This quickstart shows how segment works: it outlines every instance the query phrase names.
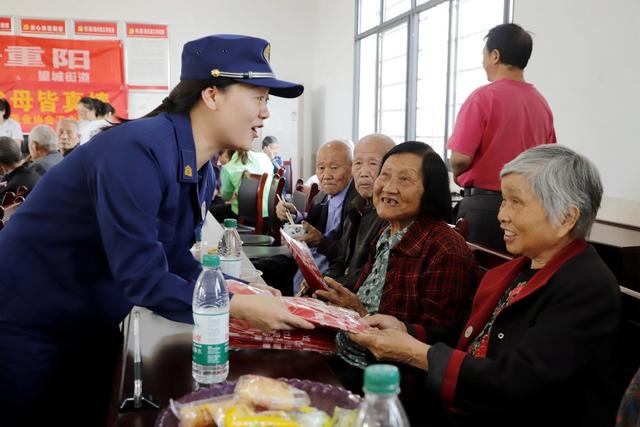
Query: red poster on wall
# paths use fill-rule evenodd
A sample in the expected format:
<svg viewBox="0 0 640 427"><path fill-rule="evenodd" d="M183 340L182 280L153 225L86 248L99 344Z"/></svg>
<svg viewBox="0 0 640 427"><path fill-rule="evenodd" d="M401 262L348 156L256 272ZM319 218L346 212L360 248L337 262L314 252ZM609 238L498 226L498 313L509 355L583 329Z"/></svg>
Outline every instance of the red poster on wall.
<svg viewBox="0 0 640 427"><path fill-rule="evenodd" d="M127 37L140 38L168 38L167 25L157 24L146 24L126 23L126 33Z"/></svg>
<svg viewBox="0 0 640 427"><path fill-rule="evenodd" d="M23 34L31 34L66 35L66 25L64 20L31 19L27 18L20 18L20 29Z"/></svg>
<svg viewBox="0 0 640 427"><path fill-rule="evenodd" d="M10 17L6 17L2 16L1 18L0 16L0 33L11 33L12 29L12 22Z"/></svg>
<svg viewBox="0 0 640 427"><path fill-rule="evenodd" d="M123 77L122 45L120 41L92 41L52 39L12 36L0 36L0 96L8 100L12 109L12 118L20 122L25 133L34 125L42 123L53 124L63 117L71 117L77 119L76 108L79 99L85 96L91 96L112 104L120 116L127 117L127 95Z"/></svg>
<svg viewBox="0 0 640 427"><path fill-rule="evenodd" d="M117 37L117 22L108 22L86 21L74 21L74 30L76 35L92 36L105 37Z"/></svg>

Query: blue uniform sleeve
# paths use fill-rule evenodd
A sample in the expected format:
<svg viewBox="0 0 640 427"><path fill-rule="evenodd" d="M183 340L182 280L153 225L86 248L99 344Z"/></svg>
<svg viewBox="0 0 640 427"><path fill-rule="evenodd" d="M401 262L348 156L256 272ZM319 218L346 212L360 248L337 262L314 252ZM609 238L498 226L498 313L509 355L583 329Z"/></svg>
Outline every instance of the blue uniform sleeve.
<svg viewBox="0 0 640 427"><path fill-rule="evenodd" d="M150 149L132 141L126 153L120 152L109 152L98 162L94 176L95 182L91 183L99 228L108 263L113 277L122 287L125 296L133 304L146 307L172 320L192 323L191 303L194 283L170 272L165 251L159 238L175 225L165 223L158 215L165 190L169 184L162 173L160 164Z"/></svg>

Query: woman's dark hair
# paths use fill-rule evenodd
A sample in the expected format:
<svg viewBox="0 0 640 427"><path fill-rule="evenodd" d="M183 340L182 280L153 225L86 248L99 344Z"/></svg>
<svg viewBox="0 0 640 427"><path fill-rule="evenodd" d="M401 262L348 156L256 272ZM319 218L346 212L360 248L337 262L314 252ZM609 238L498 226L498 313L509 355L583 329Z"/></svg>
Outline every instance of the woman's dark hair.
<svg viewBox="0 0 640 427"><path fill-rule="evenodd" d="M83 97L77 102L83 104L86 108L92 111L95 111L97 115L99 112L99 104L103 102L95 98L87 97Z"/></svg>
<svg viewBox="0 0 640 427"><path fill-rule="evenodd" d="M418 141L408 141L397 145L385 154L382 160L381 168L388 158L394 155L403 154L414 154L422 158L422 176L424 191L420 205L420 215L428 217L437 220L442 220L450 223L452 220L452 205L449 183L449 178L447 169L445 164L441 157L428 144Z"/></svg>
<svg viewBox="0 0 640 427"><path fill-rule="evenodd" d="M173 113L188 112L197 103L201 96L201 92L206 89L213 86L223 90L229 86L238 82L228 78L214 78L202 80L187 80L181 81L173 88L168 97L164 98L161 104L145 116L145 118L156 116L164 112Z"/></svg>
<svg viewBox="0 0 640 427"><path fill-rule="evenodd" d="M3 111L3 116L4 120L6 120L10 117L11 111L10 105L8 101L4 98L0 98L0 111Z"/></svg>
<svg viewBox="0 0 640 427"><path fill-rule="evenodd" d="M102 115L112 114L112 115L116 113L116 111L114 107L109 103L103 103L104 105L104 114Z"/></svg>
<svg viewBox="0 0 640 427"><path fill-rule="evenodd" d="M201 96L201 92L206 89L214 86L222 91L233 84L238 83L237 81L227 78L212 78L201 80L185 80L181 81L175 86L167 97L163 99L161 104L141 118L147 118L154 117L162 113L177 113L188 112L197 103ZM115 117L119 122L109 128L113 128L120 124L132 121L137 119L127 119L120 117Z"/></svg>
<svg viewBox="0 0 640 427"><path fill-rule="evenodd" d="M515 66L520 69L524 69L528 63L532 50L532 39L530 34L517 24L509 23L499 25L491 29L485 37L486 43L486 50L490 53L494 50L498 50L500 54L500 63L507 65Z"/></svg>
<svg viewBox="0 0 640 427"><path fill-rule="evenodd" d="M275 143L278 143L278 139L274 136L265 136L262 142L262 147L263 149Z"/></svg>

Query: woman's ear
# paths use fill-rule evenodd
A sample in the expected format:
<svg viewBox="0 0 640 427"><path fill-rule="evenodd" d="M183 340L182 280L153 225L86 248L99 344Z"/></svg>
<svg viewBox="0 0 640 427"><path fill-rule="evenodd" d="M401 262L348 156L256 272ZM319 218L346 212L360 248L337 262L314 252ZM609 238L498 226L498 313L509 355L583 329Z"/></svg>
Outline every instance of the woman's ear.
<svg viewBox="0 0 640 427"><path fill-rule="evenodd" d="M573 230L577 222L580 217L580 210L575 206L571 206L568 212L563 219L559 227L559 231L562 236L567 235Z"/></svg>
<svg viewBox="0 0 640 427"><path fill-rule="evenodd" d="M215 86L209 87L201 91L201 97L207 107L212 110L217 110L219 107L219 102L220 92Z"/></svg>

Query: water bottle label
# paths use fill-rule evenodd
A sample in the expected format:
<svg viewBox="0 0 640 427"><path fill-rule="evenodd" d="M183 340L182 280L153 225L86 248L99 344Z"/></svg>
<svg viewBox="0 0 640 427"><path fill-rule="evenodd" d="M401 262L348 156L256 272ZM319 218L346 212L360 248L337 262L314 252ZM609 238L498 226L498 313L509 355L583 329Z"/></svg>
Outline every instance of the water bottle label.
<svg viewBox="0 0 640 427"><path fill-rule="evenodd" d="M217 365L226 363L228 359L229 312L212 314L193 313L194 322L193 335L193 348L192 357L194 362L200 365Z"/></svg>
<svg viewBox="0 0 640 427"><path fill-rule="evenodd" d="M221 257L220 262L221 270L223 273L236 278L240 278L242 269L242 258L231 258Z"/></svg>

